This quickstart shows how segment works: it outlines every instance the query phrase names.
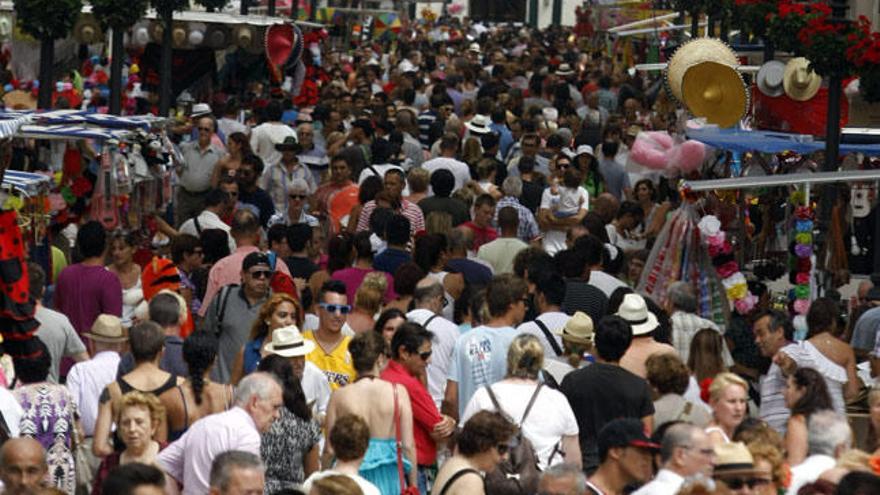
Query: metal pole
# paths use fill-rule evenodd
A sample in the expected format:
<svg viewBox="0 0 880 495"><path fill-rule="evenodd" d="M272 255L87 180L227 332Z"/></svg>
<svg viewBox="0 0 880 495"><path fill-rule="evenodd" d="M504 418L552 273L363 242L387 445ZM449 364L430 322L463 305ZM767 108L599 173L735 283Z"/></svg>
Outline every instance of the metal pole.
<svg viewBox="0 0 880 495"><path fill-rule="evenodd" d="M273 18L276 14L276 0L269 0L268 3L267 15ZM292 7L292 17L296 17L296 5L292 4L291 9Z"/></svg>
<svg viewBox="0 0 880 495"><path fill-rule="evenodd" d="M43 39L40 43L40 61L39 80L40 84L38 92L38 108L43 109L50 109L52 106L52 92L55 87L54 78L54 39Z"/></svg>
<svg viewBox="0 0 880 495"><path fill-rule="evenodd" d="M248 15L249 13L250 0L241 0L240 5L240 15Z"/></svg>
<svg viewBox="0 0 880 495"><path fill-rule="evenodd" d="M159 115L162 117L167 117L171 106L172 92L172 73L173 41L172 35L173 19L173 11L169 10L161 14L163 25L162 48L160 68L160 86Z"/></svg>
<svg viewBox="0 0 880 495"><path fill-rule="evenodd" d="M110 92L109 113L115 115L121 115L122 74L122 65L124 56L123 39L124 30L115 28L111 32L111 51Z"/></svg>
<svg viewBox="0 0 880 495"><path fill-rule="evenodd" d="M699 8L695 8L692 14L691 33L692 39L699 37L699 28L700 12Z"/></svg>

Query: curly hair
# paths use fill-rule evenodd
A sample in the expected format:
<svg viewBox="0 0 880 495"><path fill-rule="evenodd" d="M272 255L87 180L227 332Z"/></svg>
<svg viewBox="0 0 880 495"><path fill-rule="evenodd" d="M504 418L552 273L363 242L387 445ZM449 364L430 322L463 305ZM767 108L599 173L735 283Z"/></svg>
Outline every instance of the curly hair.
<svg viewBox="0 0 880 495"><path fill-rule="evenodd" d="M165 408L158 398L154 394L142 392L135 390L125 393L120 400L116 421L119 424L122 413L126 408L133 407L141 407L147 409L154 425L159 424L165 416Z"/></svg>
<svg viewBox="0 0 880 495"><path fill-rule="evenodd" d="M498 444L505 443L516 433L516 425L511 422L498 412L484 410L477 413L466 422L456 441L460 453L465 456L471 456L486 452Z"/></svg>
<svg viewBox="0 0 880 495"><path fill-rule="evenodd" d="M214 362L217 356L219 343L217 338L214 334L204 331L198 331L189 335L184 342L182 350L183 358L187 366L189 373L189 381L192 387L195 400L197 405L201 405L202 401L202 394L205 384L205 380L204 375Z"/></svg>
<svg viewBox="0 0 880 495"><path fill-rule="evenodd" d="M302 325L302 314L300 305L293 297L285 293L275 293L261 307L258 315L253 322L248 340L254 340L269 337L269 328L267 323L279 305L286 302L291 304L295 307L294 314L295 323L300 329Z"/></svg>
<svg viewBox="0 0 880 495"><path fill-rule="evenodd" d="M650 356L646 362L646 379L657 391L661 395L672 394L683 395L688 388L689 378L688 368L677 355L668 353L658 353Z"/></svg>
<svg viewBox="0 0 880 495"><path fill-rule="evenodd" d="M329 434L328 439L337 458L342 461L349 461L359 459L365 455L371 436L369 425L360 416L353 414L347 414L339 417L335 422Z"/></svg>
<svg viewBox="0 0 880 495"><path fill-rule="evenodd" d="M783 487L788 475L787 468L782 451L774 445L761 442L762 441L754 441L747 444L747 448L752 455L756 464L758 460L766 460L771 466L771 474L773 482L778 486Z"/></svg>

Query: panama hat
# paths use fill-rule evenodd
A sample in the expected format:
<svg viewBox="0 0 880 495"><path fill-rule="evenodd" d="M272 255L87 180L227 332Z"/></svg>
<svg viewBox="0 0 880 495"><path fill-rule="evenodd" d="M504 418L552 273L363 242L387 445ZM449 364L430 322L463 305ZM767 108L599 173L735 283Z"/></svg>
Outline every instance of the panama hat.
<svg viewBox="0 0 880 495"><path fill-rule="evenodd" d="M178 49L186 47L188 39L188 34L185 25L177 23L176 22L172 29L172 46Z"/></svg>
<svg viewBox="0 0 880 495"><path fill-rule="evenodd" d="M103 34L100 26L93 15L87 14L80 14L78 17L73 29L73 36L80 44L92 44L100 42L103 40Z"/></svg>
<svg viewBox="0 0 880 495"><path fill-rule="evenodd" d="M311 353L315 348L315 344L310 340L304 339L298 328L294 325L280 328L273 331L271 341L264 346L264 351L271 354L275 354L284 357L290 357L305 356Z"/></svg>
<svg viewBox="0 0 880 495"><path fill-rule="evenodd" d="M821 86L822 80L821 76L809 69L809 61L803 57L798 57L789 60L785 67L783 79L784 92L792 99L798 101L806 101L812 99L816 94Z"/></svg>
<svg viewBox="0 0 880 495"><path fill-rule="evenodd" d="M657 317L648 310L646 302L642 296L637 294L626 294L621 305L617 311L616 315L627 321L631 325L633 334L635 336L645 335L655 330L659 325Z"/></svg>
<svg viewBox="0 0 880 495"><path fill-rule="evenodd" d="M572 75L575 73L571 67L568 63L563 63L559 65L556 71L556 75L564 77Z"/></svg>
<svg viewBox="0 0 880 495"><path fill-rule="evenodd" d="M254 27L247 25L238 25L234 31L234 39L237 46L246 51L251 53L255 53L259 51L263 48L259 41L258 33L256 33Z"/></svg>
<svg viewBox="0 0 880 495"><path fill-rule="evenodd" d="M89 332L85 332L84 335L92 340L100 342L113 343L123 342L129 339L124 332L120 318L116 316L107 314L100 314L94 322Z"/></svg>
<svg viewBox="0 0 880 495"><path fill-rule="evenodd" d="M583 312L577 311L560 330L555 332L565 340L580 344L592 344L594 340L594 327L592 318Z"/></svg>
<svg viewBox="0 0 880 495"><path fill-rule="evenodd" d="M682 80L682 90L683 102L694 116L705 117L708 122L726 128L736 125L748 111L748 96L747 89L740 75L732 66L710 61L694 64L686 70Z"/></svg>
<svg viewBox="0 0 880 495"><path fill-rule="evenodd" d="M213 112L209 104L205 103L197 103L191 108L190 116L194 118L197 117L209 115Z"/></svg>
<svg viewBox="0 0 880 495"><path fill-rule="evenodd" d="M700 62L712 61L732 67L739 66L737 57L731 48L719 39L711 38L699 38L684 44L678 48L668 62L666 72L666 81L668 89L674 98L683 103L681 86L683 77L688 68Z"/></svg>
<svg viewBox="0 0 880 495"><path fill-rule="evenodd" d="M772 60L763 64L760 68L756 76L756 85L759 91L767 96L773 97L777 97L784 94L783 81L785 70L785 64L777 60Z"/></svg>
<svg viewBox="0 0 880 495"><path fill-rule="evenodd" d="M465 124L466 128L470 131L471 134L476 134L480 135L487 134L491 133L492 131L490 127L491 121L488 116L478 114L473 117L470 121Z"/></svg>
<svg viewBox="0 0 880 495"><path fill-rule="evenodd" d="M716 457L715 460L714 477L723 479L726 475L752 475L762 473L755 468L753 457L744 443L740 442L729 442L724 444L719 445L714 448Z"/></svg>

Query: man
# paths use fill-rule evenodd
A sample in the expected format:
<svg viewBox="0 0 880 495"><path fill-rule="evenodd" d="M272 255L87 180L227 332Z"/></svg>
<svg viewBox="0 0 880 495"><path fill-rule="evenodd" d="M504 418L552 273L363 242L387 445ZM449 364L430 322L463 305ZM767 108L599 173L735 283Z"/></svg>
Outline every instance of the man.
<svg viewBox="0 0 880 495"><path fill-rule="evenodd" d="M417 118L419 135L418 135L421 145L424 150L430 150L433 143L442 137L447 120L454 110L454 105L450 97L444 92L436 92L431 94L430 103L430 108L420 113Z"/></svg>
<svg viewBox="0 0 880 495"><path fill-rule="evenodd" d="M519 175L522 182L522 192L519 200L528 210L534 214L538 211L546 184L543 176L535 173L535 167L536 163L534 159L526 157L520 160L518 165Z"/></svg>
<svg viewBox="0 0 880 495"><path fill-rule="evenodd" d="M242 158L240 166L236 175L237 181L239 185L239 200L243 206L251 208L254 213L259 216L260 224L264 227L268 226L269 221L275 213L275 208L271 197L266 191L258 186L258 180L262 175L264 171L264 164L258 155L252 154Z"/></svg>
<svg viewBox="0 0 880 495"><path fill-rule="evenodd" d="M504 378L507 372L507 357L508 347L517 334L515 328L523 319L525 314L528 288L524 280L509 274L495 276L486 289L486 305L490 316L488 322L462 335L456 340L450 364L443 407L443 412L455 418L459 418L473 395L479 387L491 384Z"/></svg>
<svg viewBox="0 0 880 495"><path fill-rule="evenodd" d="M181 337L181 326L186 322L187 312L185 301L180 295L166 289L161 291L150 300L148 307L149 319L161 327L165 336L164 340L165 344L164 350L160 364L160 369L172 374L184 377L188 376L188 368L183 358L183 345L184 341ZM130 353L124 356L120 362L118 376L122 376L132 371L135 367L134 359Z"/></svg>
<svg viewBox="0 0 880 495"><path fill-rule="evenodd" d="M880 328L880 288L872 288L866 292L865 299L867 308L858 318L855 322L850 343L857 357L860 361L865 358L874 347L876 341L877 329Z"/></svg>
<svg viewBox="0 0 880 495"><path fill-rule="evenodd" d="M632 418L619 418L609 421L598 433L598 457L600 464L593 474L587 479L587 492L593 495L614 494L623 493L626 486L648 481L652 474L652 456L660 447L645 435L642 423Z"/></svg>
<svg viewBox="0 0 880 495"><path fill-rule="evenodd" d="M412 261L412 256L409 250L409 245L411 229L409 220L405 216L398 214L392 214L386 223L385 232L385 240L388 246L373 258L373 266L376 270L380 270L393 275L401 264Z"/></svg>
<svg viewBox="0 0 880 495"><path fill-rule="evenodd" d="M223 287L207 309L203 325L204 329L218 336L219 345L216 365L212 368L212 379L221 383L229 383L233 364L247 340L251 327L261 308L270 295L270 282L273 273L268 255L257 252L252 252L246 256L242 262L239 281L241 285L231 284Z"/></svg>
<svg viewBox="0 0 880 495"><path fill-rule="evenodd" d="M403 139L401 147L402 152L413 168L421 167L424 161L424 154L422 150L421 144L418 139L418 127L417 118L413 110L404 108L397 111L394 122L397 129L401 132Z"/></svg>
<svg viewBox="0 0 880 495"><path fill-rule="evenodd" d="M251 149L264 163L273 164L279 162L281 158L281 154L275 147L275 145L284 141L284 139L291 136L296 138L296 132L290 127L282 122L283 109L280 101L276 100L271 100L265 108L265 118L264 122L254 128L251 133L250 140Z"/></svg>
<svg viewBox="0 0 880 495"><path fill-rule="evenodd" d="M703 329L711 329L723 335L719 327L713 322L697 315L698 302L692 286L688 282L679 281L671 283L668 288L666 309L670 317L672 328L672 343L684 363L688 363L690 345L696 333ZM722 357L726 368L732 367L734 363L727 346L726 339L722 339Z"/></svg>
<svg viewBox="0 0 880 495"><path fill-rule="evenodd" d="M614 221L620 208L620 200L609 193L605 192L598 195L593 202L592 211L598 214L605 226L609 225Z"/></svg>
<svg viewBox="0 0 880 495"><path fill-rule="evenodd" d="M329 163L329 159L325 148L316 143L314 126L310 123L302 123L297 126L296 134L301 148L297 156L300 163L306 166L311 171L313 179L312 184L320 184L322 181L322 176L327 174Z"/></svg>
<svg viewBox="0 0 880 495"><path fill-rule="evenodd" d="M513 261L519 252L528 248L528 244L518 238L519 214L515 207L508 206L501 209L497 219L501 232L500 237L481 246L478 251L478 257L492 265L495 274L513 273Z"/></svg>
<svg viewBox="0 0 880 495"><path fill-rule="evenodd" d="M449 437L455 430L455 422L450 416L441 416L434 401L420 380L431 360L433 334L418 324L407 322L399 326L391 341L391 359L380 377L386 381L403 385L407 390L412 406L413 432L419 474L418 475L420 491L427 493L429 474L437 458L437 450L436 441Z"/></svg>
<svg viewBox="0 0 880 495"><path fill-rule="evenodd" d="M345 147L338 152L338 156L343 157L350 166L353 171L358 174L372 162L371 151L371 146L375 131L371 121L364 118L358 118L352 122L348 135L346 137L346 142L351 144Z"/></svg>
<svg viewBox="0 0 880 495"><path fill-rule="evenodd" d="M529 281L535 283L534 300L539 315L533 320L522 324L517 328L518 333L527 333L536 336L543 345L545 361L554 357L559 358L563 356L563 344L561 336L565 326L572 317L560 310L565 294L565 280L557 273L548 270L548 272L528 273Z"/></svg>
<svg viewBox="0 0 880 495"><path fill-rule="evenodd" d="M274 376L266 373L258 372L246 376L240 381L235 391L233 407L228 411L207 416L195 422L180 439L172 443L160 453L157 460L160 467L165 471L170 483L182 482L184 495L204 494L208 492L214 458L229 450L240 450L260 456L260 435L268 430L273 422L280 416L280 410L284 405L281 385Z"/></svg>
<svg viewBox="0 0 880 495"><path fill-rule="evenodd" d="M457 226L469 220L470 216L467 206L461 201L450 196L454 189L456 180L452 172L444 168L439 168L430 175L430 184L434 195L425 198L417 203L426 218L432 212L436 211L445 212L451 215L453 226Z"/></svg>
<svg viewBox="0 0 880 495"><path fill-rule="evenodd" d="M582 235L575 240L574 249L584 254L589 273L588 280L589 285L599 288L609 299L618 288L627 287L624 282L613 276L608 274L603 271L603 255L606 251L606 245L596 236L591 234L589 235Z"/></svg>
<svg viewBox="0 0 880 495"><path fill-rule="evenodd" d="M554 258L555 265L560 274L565 278L565 297L562 307L562 311L570 315L577 311L581 311L589 315L594 322L601 320L607 313L608 297L598 288L590 284L588 280L592 273L587 265L587 258L584 251L576 249L567 249L557 253Z"/></svg>
<svg viewBox="0 0 880 495"><path fill-rule="evenodd" d="M389 169L384 176L384 191L389 194L394 211L406 217L410 223L410 234L415 236L415 233L425 229L424 218L422 211L416 204L410 202L402 197L402 193L405 185L405 176L402 171L395 169ZM369 230L369 221L373 211L377 208L376 200L371 200L365 204L361 212L357 227L358 232Z"/></svg>
<svg viewBox="0 0 880 495"><path fill-rule="evenodd" d="M589 472L603 461L601 442L597 443L597 433L602 439L601 429L614 418L633 418L640 421L639 430L653 431L653 408L651 390L646 381L621 367L619 362L632 340L632 329L626 321L616 316L608 316L599 321L595 333L596 363L589 366L572 371L563 380L559 390L566 396L578 422L584 471Z"/></svg>
<svg viewBox="0 0 880 495"><path fill-rule="evenodd" d="M713 447L709 438L702 429L694 425L686 423L679 423L668 428L663 436L660 450L661 468L652 481L644 485L632 495L676 495L685 479L697 475L712 477L714 454Z"/></svg>
<svg viewBox="0 0 880 495"><path fill-rule="evenodd" d="M66 385L77 408L83 432L86 451L92 472L97 471L101 460L92 455L92 446L99 406L99 399L104 388L116 379L121 356L127 346L127 338L119 317L111 315L100 315L95 321L88 335L89 349L93 357L89 360L77 363L70 370L67 377Z"/></svg>
<svg viewBox="0 0 880 495"><path fill-rule="evenodd" d="M785 433L790 413L785 401L784 392L787 387L787 380L779 363L789 363L776 357L782 349L793 346L794 328L787 314L776 310L769 310L757 316L753 328L755 341L763 356L770 358L774 361L765 375L761 376L759 381L760 395L760 418L781 434Z"/></svg>
<svg viewBox="0 0 880 495"><path fill-rule="evenodd" d="M621 201L630 196L632 189L628 175L624 168L616 159L619 149L619 143L615 141L609 141L607 140L602 143L601 150L601 157L599 160L599 171L605 180L606 187L606 191Z"/></svg>
<svg viewBox="0 0 880 495"><path fill-rule="evenodd" d="M271 163L259 179L261 186L269 195L273 203L275 211L284 212L288 210L290 186L295 180L301 180L306 182L308 188L306 194L311 195L316 190L317 186L311 171L299 162L298 155L301 149L294 136L287 136L284 141L275 145L275 149L281 153L279 162Z"/></svg>
<svg viewBox="0 0 880 495"><path fill-rule="evenodd" d="M431 173L441 169L448 170L453 174L455 181L453 191L461 189L465 184L471 180L470 170L467 164L461 161L456 159L460 146L460 141L457 135L449 133L445 133L440 142L440 156L424 162L423 167Z"/></svg>
<svg viewBox="0 0 880 495"><path fill-rule="evenodd" d="M499 149L497 151L501 157L506 156L514 141L511 131L507 126L507 113L503 106L499 105L491 112L491 121L490 128L497 137ZM487 148L484 143L484 149Z"/></svg>
<svg viewBox="0 0 880 495"><path fill-rule="evenodd" d="M408 321L421 325L427 330L432 331L433 358L427 368L427 383L428 389L439 410L442 406L452 354L456 341L460 333L457 326L452 322L441 316L444 299L444 287L435 278L425 277L417 283L413 295L414 309L406 314Z"/></svg>
<svg viewBox="0 0 880 495"><path fill-rule="evenodd" d="M240 107L239 100L235 97L229 97L222 106L222 117L218 119L217 126L219 133L226 137L227 141L231 134L238 132L248 135L250 131L249 127L243 124L239 121L241 108Z"/></svg>
<svg viewBox="0 0 880 495"><path fill-rule="evenodd" d="M180 226L179 231L182 234L188 234L196 237L200 237L203 230L210 229L219 229L227 233L230 252L235 251L236 246L235 241L231 235L229 226L221 219L231 213L235 206L236 200L226 192L220 189L212 189L206 193L205 200L205 208L201 213L187 220Z"/></svg>
<svg viewBox="0 0 880 495"><path fill-rule="evenodd" d="M0 475L4 488L3 495L25 495L33 493L43 487L48 468L45 458L45 453L40 443L29 437L8 439L0 448Z"/></svg>
<svg viewBox="0 0 880 495"><path fill-rule="evenodd" d="M306 360L306 356L316 348L314 342L305 339L295 325L279 328L272 332L272 340L264 347L265 353L278 355L287 359L291 364L294 373L301 384L306 401L319 423L322 423L330 399L331 391L328 383L322 371L311 362Z"/></svg>
<svg viewBox="0 0 880 495"><path fill-rule="evenodd" d="M620 360L620 366L645 379L647 375L645 364L648 358L653 354L666 353L678 355L676 349L668 344L657 342L653 337L653 332L659 328L659 322L655 314L649 311L645 299L639 294L626 294L616 315L621 317L631 325L633 338L625 354Z"/></svg>
<svg viewBox="0 0 880 495"><path fill-rule="evenodd" d="M353 381L356 375L348 347L351 337L342 333L342 328L352 307L347 303L346 287L343 282L336 280L329 280L323 284L317 298L318 306L319 327L315 332L307 331L303 333L304 338L316 344L315 349L307 355L307 359L322 370L333 391Z"/></svg>
<svg viewBox="0 0 880 495"><path fill-rule="evenodd" d="M268 246L268 252L272 252L278 257L284 259L290 256L290 251L287 239L287 226L283 224L273 224L267 230L266 235L266 239Z"/></svg>
<svg viewBox="0 0 880 495"><path fill-rule="evenodd" d="M740 442L732 442L720 445L714 449L716 457L714 469L713 478L719 485L729 489L725 492L734 495L756 495L766 492L765 488L774 480L771 472L756 469L752 455L746 446ZM787 493L796 495L798 488L793 487L793 482ZM815 474L815 478L819 477L820 472Z"/></svg>
<svg viewBox="0 0 880 495"><path fill-rule="evenodd" d="M570 464L557 464L547 468L542 472L538 490L541 495L585 495L587 490L586 485L586 478L580 468Z"/></svg>
<svg viewBox="0 0 880 495"><path fill-rule="evenodd" d="M534 171L542 174L546 177L552 176L549 166L549 160L539 154L541 138L538 134L533 132L524 134L521 139L521 155L509 160L507 171L508 176L514 176L519 175L519 169L518 165L521 160L525 158L529 158L535 161Z"/></svg>
<svg viewBox="0 0 880 495"><path fill-rule="evenodd" d="M284 259L293 278L300 278L308 280L314 272L318 271L319 267L313 262L309 254L309 250L313 235L313 228L305 223L296 223L287 227L287 242L290 255Z"/></svg>
<svg viewBox="0 0 880 495"><path fill-rule="evenodd" d="M213 119L208 116L197 119L198 139L180 145L183 163L178 170L178 183L176 203L175 220L176 225L180 225L187 220L197 215L204 209L206 196L210 188L211 180L216 164L225 154L219 147L212 143L215 126Z"/></svg>
<svg viewBox="0 0 880 495"><path fill-rule="evenodd" d="M228 256L217 261L210 270L204 299L199 314L204 317L210 304L220 288L226 285L240 283L240 276L243 260L251 253L259 252L259 246L261 239L261 230L256 216L250 210L240 210L235 213L231 228L232 236L237 246L236 250ZM276 260L275 269L290 276L287 266L282 260Z"/></svg>
<svg viewBox="0 0 880 495"><path fill-rule="evenodd" d="M504 195L496 204L495 215L493 220L493 224L498 225L498 221L499 214L502 208L509 207L515 208L518 214L519 222L517 232L517 237L524 242L529 242L537 238L540 234L540 230L538 226L533 213L526 207L521 204L519 200L523 190L523 181L521 177L512 176L507 178L503 181L501 189Z"/></svg>
<svg viewBox="0 0 880 495"><path fill-rule="evenodd" d="M47 346L51 359L48 381L52 383L58 383L59 377L59 370L62 357L72 358L76 362L82 362L90 359L85 346L67 317L63 314L45 307L41 303L45 290L46 275L41 266L33 262L27 263L29 283L29 293L35 302L36 308L34 317L40 324L35 334Z"/></svg>
<svg viewBox="0 0 880 495"><path fill-rule="evenodd" d="M823 472L834 467L841 455L850 449L852 445L852 432L846 418L830 410L823 410L811 414L808 421L808 456L802 463L791 468L791 483L789 487L789 493L797 493L803 485L816 481Z"/></svg>
<svg viewBox="0 0 880 495"><path fill-rule="evenodd" d="M370 148L370 154L372 162L367 164L362 170L359 176L358 181L359 187L368 177L375 176L381 179L386 175L389 170L397 170L405 173L404 168L400 165L396 163L392 163L392 154L394 151L390 142L384 138L378 138L371 143Z"/></svg>
<svg viewBox="0 0 880 495"><path fill-rule="evenodd" d="M113 468L108 474L100 488L101 493L123 495L166 495L166 481L164 473L154 465L149 465L136 462L131 462Z"/></svg>
<svg viewBox="0 0 880 495"><path fill-rule="evenodd" d="M478 251L481 246L496 239L498 235L497 231L491 225L495 210L496 202L494 198L488 194L482 194L476 198L473 208L474 216L472 221L467 221L461 225L473 231L474 235L474 241L473 245L474 249Z"/></svg>
<svg viewBox="0 0 880 495"><path fill-rule="evenodd" d="M628 253L645 248L645 240L630 237L628 233L632 231L643 222L644 212L638 204L632 201L623 201L617 210L616 217L613 222L605 225L607 235L609 243Z"/></svg>
<svg viewBox="0 0 880 495"><path fill-rule="evenodd" d="M219 454L212 463L210 474L210 488L209 495L258 495L263 492L265 483L264 466L259 456L253 453L237 450L231 450Z"/></svg>
<svg viewBox="0 0 880 495"><path fill-rule="evenodd" d="M466 283L472 287L485 287L491 280L494 273L491 264L478 258L472 258L469 252L473 241L473 231L460 225L448 233L448 258L444 270L462 274Z"/></svg>
<svg viewBox="0 0 880 495"><path fill-rule="evenodd" d="M78 263L65 267L58 276L54 296L54 306L57 311L67 316L76 331L81 335L89 330L99 314L122 315L122 288L117 276L104 268L104 256L106 248L106 231L98 221L91 221L81 226L77 234L76 246L83 259Z"/></svg>
<svg viewBox="0 0 880 495"><path fill-rule="evenodd" d="M193 279L197 272L202 266L204 261L204 252L200 238L189 234L179 234L173 238L170 245L171 259L177 269L180 276L180 293L187 299L191 301L189 308L192 314L196 314L201 307L201 300L198 295L198 289Z"/></svg>

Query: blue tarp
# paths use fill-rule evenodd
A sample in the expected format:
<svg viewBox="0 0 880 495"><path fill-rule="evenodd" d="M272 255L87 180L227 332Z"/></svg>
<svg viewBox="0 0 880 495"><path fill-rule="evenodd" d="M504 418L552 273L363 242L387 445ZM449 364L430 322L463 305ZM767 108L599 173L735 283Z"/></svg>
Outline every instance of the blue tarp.
<svg viewBox="0 0 880 495"><path fill-rule="evenodd" d="M729 129L705 128L703 129L688 129L687 134L690 139L694 139L712 147L738 152L745 152L756 151L766 153L777 153L785 151L790 151L802 154L825 150L825 141L812 140L812 136L771 131L765 131ZM880 144L840 144L840 153L861 153L871 156L880 156Z"/></svg>

